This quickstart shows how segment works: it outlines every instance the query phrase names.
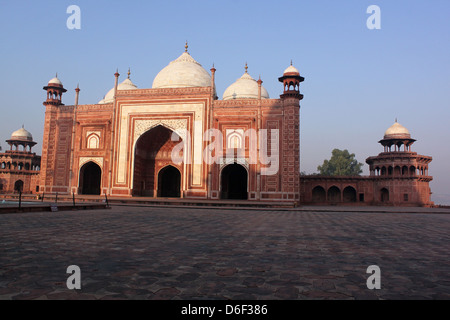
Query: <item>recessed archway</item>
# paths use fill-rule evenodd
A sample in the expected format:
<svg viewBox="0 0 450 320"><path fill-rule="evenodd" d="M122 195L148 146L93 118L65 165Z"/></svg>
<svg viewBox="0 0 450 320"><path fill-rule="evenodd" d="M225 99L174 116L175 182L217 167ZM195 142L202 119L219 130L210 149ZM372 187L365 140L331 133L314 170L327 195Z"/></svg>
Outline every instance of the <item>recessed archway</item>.
<svg viewBox="0 0 450 320"><path fill-rule="evenodd" d="M94 162L90 161L82 166L80 170L79 178L79 182L80 194L87 195L100 195L101 185L101 168Z"/></svg>
<svg viewBox="0 0 450 320"><path fill-rule="evenodd" d="M328 201L331 202L340 202L341 200L341 192L339 188L335 186L333 186L328 189Z"/></svg>
<svg viewBox="0 0 450 320"><path fill-rule="evenodd" d="M169 165L160 170L158 177L158 197L179 198L181 193L180 191L181 185L181 174L179 170L174 167Z"/></svg>
<svg viewBox="0 0 450 320"><path fill-rule="evenodd" d="M382 188L380 192L380 198L381 202L386 203L384 202L389 202L389 190L385 188Z"/></svg>
<svg viewBox="0 0 450 320"><path fill-rule="evenodd" d="M23 190L24 182L21 180L17 180L14 185L14 191L19 192L23 192Z"/></svg>
<svg viewBox="0 0 450 320"><path fill-rule="evenodd" d="M326 202L326 192L324 188L320 186L316 186L312 191L312 201L317 203L320 202Z"/></svg>
<svg viewBox="0 0 450 320"><path fill-rule="evenodd" d="M173 131L161 125L157 125L140 136L136 143L134 154L133 193L134 196L146 196L151 197L160 196L159 179L157 170L167 164L173 163L172 160L172 151L175 146L181 142L171 140ZM178 156L183 157L182 152ZM180 175L180 182L181 180L181 172Z"/></svg>
<svg viewBox="0 0 450 320"><path fill-rule="evenodd" d="M248 174L246 169L242 165L236 164L230 164L223 168L221 174L221 199L227 199L244 200L248 199Z"/></svg>
<svg viewBox="0 0 450 320"><path fill-rule="evenodd" d="M356 194L356 190L352 187L351 186L347 186L343 191L343 202L356 202L357 198Z"/></svg>

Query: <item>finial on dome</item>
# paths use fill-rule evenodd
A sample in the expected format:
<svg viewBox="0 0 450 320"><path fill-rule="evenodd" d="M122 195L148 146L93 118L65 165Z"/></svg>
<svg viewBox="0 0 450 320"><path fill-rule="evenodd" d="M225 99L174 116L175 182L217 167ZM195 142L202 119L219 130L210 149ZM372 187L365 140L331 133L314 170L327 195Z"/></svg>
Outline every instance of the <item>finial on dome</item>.
<svg viewBox="0 0 450 320"><path fill-rule="evenodd" d="M398 121L397 120L397 116L395 119L396 124Z"/></svg>
<svg viewBox="0 0 450 320"><path fill-rule="evenodd" d="M293 63L292 60L291 58L290 64L292 67Z"/></svg>
<svg viewBox="0 0 450 320"><path fill-rule="evenodd" d="M22 128L24 128L24 124L22 124Z"/></svg>
<svg viewBox="0 0 450 320"><path fill-rule="evenodd" d="M58 78L58 75L56 71L56 76L54 77Z"/></svg>
<svg viewBox="0 0 450 320"><path fill-rule="evenodd" d="M246 61L245 68L245 73L248 73L248 66Z"/></svg>
<svg viewBox="0 0 450 320"><path fill-rule="evenodd" d="M188 50L188 42L186 39L185 47L185 51L187 54Z"/></svg>
<svg viewBox="0 0 450 320"><path fill-rule="evenodd" d="M130 73L131 75L130 69L129 67L127 75L129 76L126 78L130 79Z"/></svg>

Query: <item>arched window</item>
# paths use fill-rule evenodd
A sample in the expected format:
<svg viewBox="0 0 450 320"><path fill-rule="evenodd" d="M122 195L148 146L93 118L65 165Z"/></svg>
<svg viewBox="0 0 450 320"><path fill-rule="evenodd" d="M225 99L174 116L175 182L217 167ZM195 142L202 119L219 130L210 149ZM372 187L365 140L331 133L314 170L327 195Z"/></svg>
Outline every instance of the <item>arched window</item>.
<svg viewBox="0 0 450 320"><path fill-rule="evenodd" d="M243 148L243 142L242 144L243 138L243 130L237 129L239 130L233 130L231 131L227 130L227 148L230 149L239 149Z"/></svg>
<svg viewBox="0 0 450 320"><path fill-rule="evenodd" d="M87 148L90 149L98 149L99 147L99 137L95 134L93 134L89 136L87 142Z"/></svg>
<svg viewBox="0 0 450 320"><path fill-rule="evenodd" d="M407 176L408 174L408 167L407 166L403 166L402 169L402 174L403 176Z"/></svg>

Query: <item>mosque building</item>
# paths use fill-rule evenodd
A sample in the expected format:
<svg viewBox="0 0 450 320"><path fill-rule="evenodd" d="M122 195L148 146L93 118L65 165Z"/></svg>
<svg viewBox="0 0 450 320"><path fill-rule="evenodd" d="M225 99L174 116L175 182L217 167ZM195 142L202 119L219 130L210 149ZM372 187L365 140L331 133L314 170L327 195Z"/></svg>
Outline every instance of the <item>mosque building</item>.
<svg viewBox="0 0 450 320"><path fill-rule="evenodd" d="M80 90L77 86L74 105L63 105L61 96L67 91L57 76L43 88L46 92L44 133L41 158L31 153L32 136L23 128L15 132L8 142L12 149L0 155L0 192L17 190L16 181L22 181L22 191L30 193L51 193L83 195L106 195L114 197L136 197L265 201L304 204L407 205L431 206L428 170L428 164L432 159L411 151L412 139L407 129L396 122L386 133L380 142L384 147L384 152L365 160L370 167L370 176L334 177L300 176L300 102L304 96L300 93L300 84L305 80L291 63L279 78L283 88L278 98L270 98L260 79L256 80L249 74L247 64L242 76L225 90L221 100L217 97L214 66L208 71L190 55L186 44L185 51L157 74L150 89L141 89L132 82L129 70L125 80L119 83L119 73L115 72L115 86L96 104L78 105ZM12 150L13 147L24 146L22 151Z"/></svg>
<svg viewBox="0 0 450 320"><path fill-rule="evenodd" d="M295 67L289 66L279 80L284 86L283 94L278 99L271 99L261 80L256 80L248 73L247 65L244 74L226 89L221 100L217 97L214 78L216 69L205 70L189 53L186 46L185 51L156 75L151 89L140 89L132 82L129 72L127 78L119 84L119 73L115 74L116 84L99 103L90 105L78 105L78 87L75 105L67 106L62 103L62 95L66 90L58 78L51 79L45 89L47 93L41 172L39 188L44 193L91 194L130 197L140 196L153 197L178 197L196 199L235 199L289 201L299 201L299 103L302 98L298 87L304 79ZM173 148L181 149L177 154L181 161L173 161Z"/></svg>

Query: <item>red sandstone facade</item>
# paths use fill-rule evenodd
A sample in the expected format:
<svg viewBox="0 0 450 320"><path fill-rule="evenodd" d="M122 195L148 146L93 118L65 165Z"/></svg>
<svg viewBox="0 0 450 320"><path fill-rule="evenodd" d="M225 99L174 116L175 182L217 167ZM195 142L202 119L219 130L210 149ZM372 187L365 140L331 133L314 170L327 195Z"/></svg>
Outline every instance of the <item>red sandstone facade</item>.
<svg viewBox="0 0 450 320"><path fill-rule="evenodd" d="M367 158L366 162L369 166L371 176L352 177L301 176L301 201L305 204L322 204L379 205L410 206L433 206L429 184L432 179L428 174L428 164L432 161L432 157L420 155L411 151L411 146L414 142L407 130L396 122L393 126L388 129L383 139L378 142L384 146L384 151L377 156Z"/></svg>
<svg viewBox="0 0 450 320"><path fill-rule="evenodd" d="M10 145L10 150L6 150L4 153L0 153L0 194L13 193L21 192L30 194L39 192L39 182L41 157L32 152L32 148L36 143L33 139L30 133L23 128L21 128L13 133L10 139L5 141Z"/></svg>
<svg viewBox="0 0 450 320"><path fill-rule="evenodd" d="M222 100L217 99L215 84L215 67L209 73L188 54L187 51L161 71L155 79L152 89L139 89L130 81L130 71L126 80L119 84L119 75L116 71L114 88L97 104L78 105L80 88L76 88L75 105L66 106L62 102L62 95L66 90L58 78L53 78L43 90L47 91L42 159L29 152L10 151L1 155L0 183L4 191L11 192L17 180L22 178L24 191L29 192L128 197L178 197L192 199L243 199L263 201L282 201L309 204L335 205L342 204L365 205L428 206L433 204L430 199L428 168L431 157L419 155L411 150L412 140L407 129L394 123L380 142L385 148L383 153L366 160L370 167L370 176L342 177L300 176L299 146L300 90L300 84L304 79L291 64L279 79L284 89L279 99L270 99L260 80L256 81L247 74L247 65L245 74L227 89ZM25 157L31 172L19 172L7 163L13 163L13 157Z"/></svg>
<svg viewBox="0 0 450 320"><path fill-rule="evenodd" d="M218 100L215 91L215 69L211 68L210 86L119 90L117 72L113 102L100 104L64 106L61 99L64 89L59 80L52 79L45 89L47 93L41 176L40 181L40 191L46 193L91 194L127 197L139 196L156 197L178 197L196 199L238 199L284 201L298 202L300 197L299 174L299 103L303 96L299 92L299 84L303 79L298 72L287 72L279 79L284 85L284 91L279 99L262 98L262 80L255 81L255 97ZM263 138L257 134L263 129L267 129L267 155L277 160L269 163L260 160L260 150ZM171 156L180 141L171 141L174 133L185 144L179 153L184 162L175 164ZM210 136L210 129L215 129L221 133L223 140L219 144L215 136ZM276 165L276 170L268 175L264 173L267 168ZM252 151L256 151L257 161L250 160ZM214 152L207 153L212 144L216 148ZM251 81L246 71L244 82ZM271 153L272 145L279 149ZM256 132L255 137L248 132Z"/></svg>

